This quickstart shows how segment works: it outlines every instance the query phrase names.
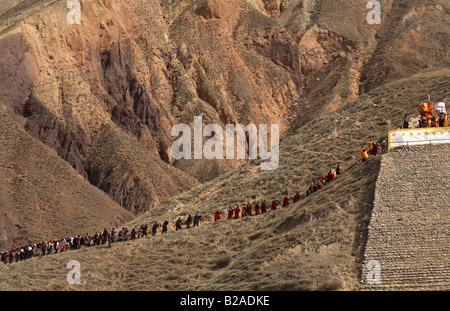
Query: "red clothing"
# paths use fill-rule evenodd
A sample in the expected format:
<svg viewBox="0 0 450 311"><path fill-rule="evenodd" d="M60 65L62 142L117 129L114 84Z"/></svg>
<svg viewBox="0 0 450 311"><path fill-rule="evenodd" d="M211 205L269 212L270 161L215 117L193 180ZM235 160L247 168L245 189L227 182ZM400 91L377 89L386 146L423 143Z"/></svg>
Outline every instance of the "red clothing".
<svg viewBox="0 0 450 311"><path fill-rule="evenodd" d="M283 207L285 207L289 206L289 197L285 197L283 203Z"/></svg>
<svg viewBox="0 0 450 311"><path fill-rule="evenodd" d="M239 218L240 208L238 207L236 207L235 212L235 218L238 219Z"/></svg>
<svg viewBox="0 0 450 311"><path fill-rule="evenodd" d="M378 148L377 148L376 144L371 144L370 149L370 153L375 156L377 155Z"/></svg>
<svg viewBox="0 0 450 311"><path fill-rule="evenodd" d="M332 172L330 170L327 175L327 180L330 181L335 178L334 177L334 176Z"/></svg>
<svg viewBox="0 0 450 311"><path fill-rule="evenodd" d="M220 215L219 211L216 211L215 216L215 221L218 221L220 219Z"/></svg>
<svg viewBox="0 0 450 311"><path fill-rule="evenodd" d="M252 206L253 205L249 204L247 206L247 215L251 216L252 214Z"/></svg>
<svg viewBox="0 0 450 311"><path fill-rule="evenodd" d="M258 215L260 214L260 206L258 202L255 207L255 214Z"/></svg>
<svg viewBox="0 0 450 311"><path fill-rule="evenodd" d="M277 201L273 200L272 203L272 207L271 205L272 210L276 210L277 208Z"/></svg>
<svg viewBox="0 0 450 311"><path fill-rule="evenodd" d="M233 214L234 212L233 208L230 208L228 214L228 219L232 219L233 218Z"/></svg>
<svg viewBox="0 0 450 311"><path fill-rule="evenodd" d="M297 192L294 197L293 200L294 203L299 201L300 200L300 196L299 192Z"/></svg>
<svg viewBox="0 0 450 311"><path fill-rule="evenodd" d="M266 204L266 202L263 202L261 207L262 213L266 213L267 209Z"/></svg>

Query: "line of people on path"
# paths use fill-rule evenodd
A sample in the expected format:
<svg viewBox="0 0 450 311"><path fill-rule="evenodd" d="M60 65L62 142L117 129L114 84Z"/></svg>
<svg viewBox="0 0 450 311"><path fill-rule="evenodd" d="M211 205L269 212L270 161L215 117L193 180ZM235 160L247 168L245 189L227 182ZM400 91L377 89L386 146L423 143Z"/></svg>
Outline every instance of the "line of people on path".
<svg viewBox="0 0 450 311"><path fill-rule="evenodd" d="M114 227L109 233L105 228L103 232L96 232L91 235L87 233L85 234L59 239L44 241L38 243L25 245L8 251L2 251L1 257L1 261L6 264L7 262L11 263L25 260L33 257L44 256L66 251L79 249L82 247L88 247L102 245L108 243L109 247L116 239L116 232ZM134 227L130 233L128 228L123 228L118 232L117 237L118 242L136 238L146 234L148 226L146 225L142 225L138 232Z"/></svg>
<svg viewBox="0 0 450 311"><path fill-rule="evenodd" d="M279 203L278 198L274 197L271 203L269 208L266 201L261 202L257 201L253 206L250 202L242 205L241 208L237 203L234 208L230 206L225 212L227 219L238 219L243 217L264 214L270 211L276 211L279 207ZM336 169L330 169L327 174L316 177L307 190L303 193L297 192L292 199L293 203L299 202L301 197L306 197L317 191L321 189L328 183L332 181L338 175L342 174L342 169L338 163ZM288 194L283 198L282 205L283 209L284 208L289 206L290 202L290 198ZM216 222L220 220L223 214L219 211L216 211L214 215L214 221Z"/></svg>
<svg viewBox="0 0 450 311"><path fill-rule="evenodd" d="M2 251L1 256L1 260L4 264L22 261L34 257L45 256L71 250L76 250L85 247L89 247L108 244L109 248L112 243L138 239L142 237L147 237L149 226L143 223L137 230L134 226L130 232L127 227L123 227L117 233L114 227L110 232L105 229L101 232L96 232L90 236L88 233L71 237L46 241L19 247L8 251ZM231 207L225 212L228 214L228 219L238 219L242 217L264 214L269 211L266 201L261 202L257 201L254 206L254 213L252 203L244 204L241 209L236 203L235 208ZM308 189L304 193L297 192L292 199L293 203L299 202L301 197L308 196L322 188L343 171L339 165L334 169L330 169L328 173L324 175L316 177ZM190 213L185 221L186 229L198 227L202 215L197 214L193 216ZM151 230L151 235L154 236L158 232L158 228L162 228L161 233L163 234L168 232L169 221L166 220L161 224L157 222L153 223ZM278 200L275 196L271 203L270 210L274 211L278 209ZM176 231L182 230L183 221L180 216L175 223ZM282 207L288 207L290 203L289 195L283 198ZM222 215L221 211L216 211L214 215L214 222L220 221Z"/></svg>
<svg viewBox="0 0 450 311"><path fill-rule="evenodd" d="M118 233L114 227L110 232L105 229L101 232L96 232L91 235L87 233L85 234L59 239L44 241L15 248L8 251L1 251L1 260L4 264L22 261L34 257L46 256L71 250L75 250L84 247L89 247L108 244L109 248L113 242L120 242L137 239L148 236L148 230L149 226L146 224L142 224L138 229L134 228L130 231L127 227L123 227ZM156 222L152 225L151 234L155 235L159 227L162 227L162 233L167 233L169 222L167 220L160 224ZM198 227L198 220L196 220L197 223L193 225Z"/></svg>
<svg viewBox="0 0 450 311"><path fill-rule="evenodd" d="M1 261L6 264L7 262L11 263L25 260L33 257L44 256L60 252L64 252L68 250L78 249L84 246L87 247L98 245L102 245L107 243L111 244L111 235L106 229L102 232L104 233L96 232L90 236L87 232L86 234L59 239L49 240L23 246L7 251L3 251L1 257Z"/></svg>

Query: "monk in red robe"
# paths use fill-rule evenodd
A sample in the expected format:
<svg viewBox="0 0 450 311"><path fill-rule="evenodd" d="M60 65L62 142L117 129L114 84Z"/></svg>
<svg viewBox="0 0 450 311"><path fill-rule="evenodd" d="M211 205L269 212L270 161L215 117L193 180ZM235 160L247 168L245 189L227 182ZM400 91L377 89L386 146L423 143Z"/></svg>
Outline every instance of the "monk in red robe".
<svg viewBox="0 0 450 311"><path fill-rule="evenodd" d="M239 206L236 206L235 211L235 219L238 219L239 217L240 210Z"/></svg>
<svg viewBox="0 0 450 311"><path fill-rule="evenodd" d="M271 208L272 210L276 210L277 209L277 205L278 201L274 198L272 202Z"/></svg>
<svg viewBox="0 0 450 311"><path fill-rule="evenodd" d="M228 219L232 219L233 218L234 210L231 206L228 211Z"/></svg>
<svg viewBox="0 0 450 311"><path fill-rule="evenodd" d="M299 202L300 198L300 194L301 193L297 192L294 197L293 200L294 203Z"/></svg>
<svg viewBox="0 0 450 311"><path fill-rule="evenodd" d="M258 215L260 214L260 204L258 201L255 206L255 214Z"/></svg>
<svg viewBox="0 0 450 311"><path fill-rule="evenodd" d="M220 213L221 212L217 211L215 213L215 221L218 221L220 218Z"/></svg>
<svg viewBox="0 0 450 311"><path fill-rule="evenodd" d="M282 207L288 207L289 205L289 199L290 201L289 196L288 194L285 198L284 198Z"/></svg>
<svg viewBox="0 0 450 311"><path fill-rule="evenodd" d="M247 209L247 214L248 216L252 216L252 205L249 203L248 202Z"/></svg>
<svg viewBox="0 0 450 311"><path fill-rule="evenodd" d="M264 200L261 206L261 210L263 214L267 212L267 208L266 203Z"/></svg>

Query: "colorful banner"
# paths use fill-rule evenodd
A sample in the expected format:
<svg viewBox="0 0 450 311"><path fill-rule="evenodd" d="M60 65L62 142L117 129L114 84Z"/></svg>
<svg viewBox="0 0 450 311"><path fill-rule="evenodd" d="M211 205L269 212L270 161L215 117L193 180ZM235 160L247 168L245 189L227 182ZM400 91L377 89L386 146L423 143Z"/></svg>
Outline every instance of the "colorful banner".
<svg viewBox="0 0 450 311"><path fill-rule="evenodd" d="M427 128L405 129L401 129L390 131L388 135L388 147L389 149L401 146L406 146L419 145L441 143L450 143L450 127L437 127L433 128Z"/></svg>

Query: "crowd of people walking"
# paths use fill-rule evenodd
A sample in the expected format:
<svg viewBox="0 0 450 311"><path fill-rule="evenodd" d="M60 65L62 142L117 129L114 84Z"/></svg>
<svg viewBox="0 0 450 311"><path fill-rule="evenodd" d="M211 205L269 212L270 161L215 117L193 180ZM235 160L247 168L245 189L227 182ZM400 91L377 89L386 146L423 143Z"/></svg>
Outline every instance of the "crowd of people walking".
<svg viewBox="0 0 450 311"><path fill-rule="evenodd" d="M105 228L102 232L88 233L60 239L49 240L23 246L6 251L2 251L1 260L4 264L23 261L33 257L40 257L63 252L70 250L75 250L85 247L90 247L108 244L109 248L113 242L122 242L147 237L149 226L143 223L137 230L134 226L131 231L126 227L121 228L118 233L114 227L110 232ZM235 219L262 214L279 209L279 200L274 196L269 208L266 201L260 202L255 202L253 206L250 202L239 206L237 203L235 207L229 207L229 209L222 212L217 210L214 214L214 222L218 222L224 215L228 219ZM294 196L291 202L295 203L300 201L301 197L306 197L321 189L335 178L343 172L341 168L338 164L336 169L330 169L328 173L324 175L316 177L309 187L303 193L297 192ZM182 230L183 223L186 229L198 227L202 215L188 215L185 222L180 216L175 223L175 231ZM157 234L159 227L162 234L168 232L169 221L165 220L162 224L156 222L151 225L151 235L153 236ZM281 206L285 208L289 206L291 200L288 194L283 198Z"/></svg>

